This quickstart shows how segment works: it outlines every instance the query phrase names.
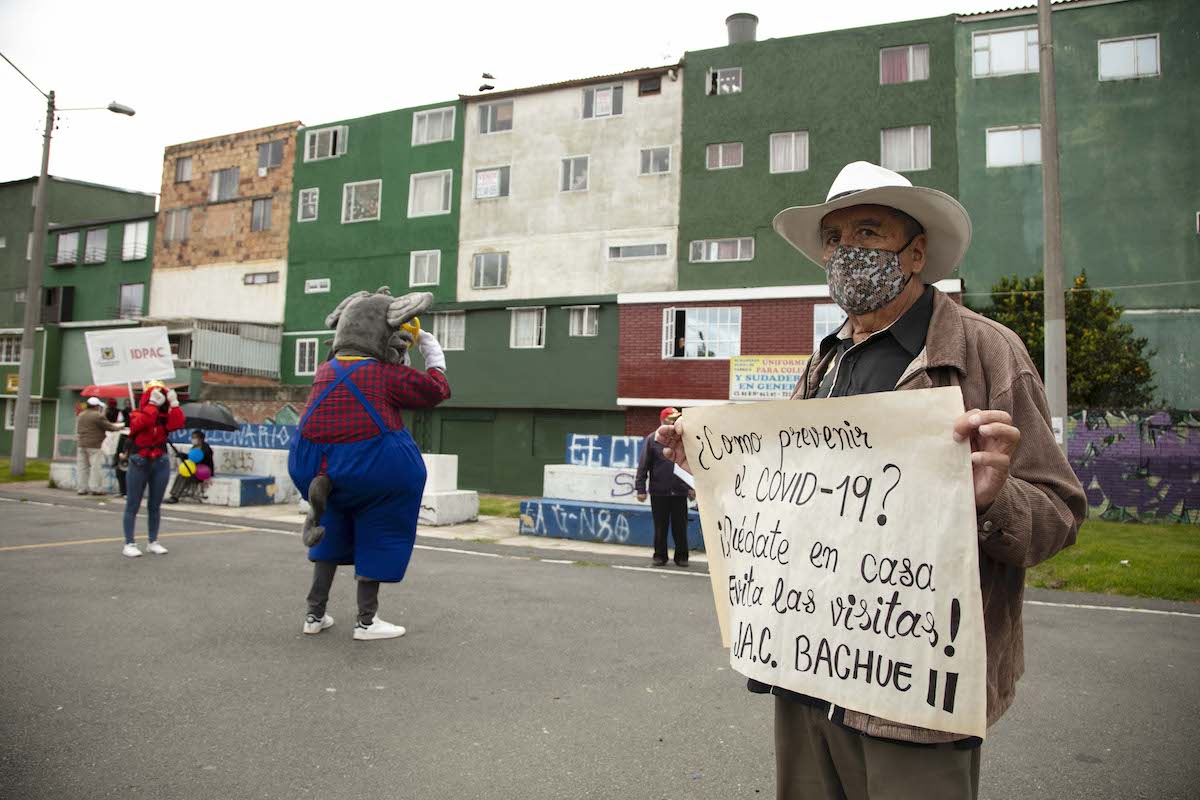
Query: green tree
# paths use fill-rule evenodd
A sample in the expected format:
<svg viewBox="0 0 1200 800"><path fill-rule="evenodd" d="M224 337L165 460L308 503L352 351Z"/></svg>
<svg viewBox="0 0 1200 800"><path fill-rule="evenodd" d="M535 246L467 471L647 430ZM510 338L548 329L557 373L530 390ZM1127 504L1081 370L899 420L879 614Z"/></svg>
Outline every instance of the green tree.
<svg viewBox="0 0 1200 800"><path fill-rule="evenodd" d="M1149 360L1155 353L1147 350L1148 339L1134 336L1132 326L1119 322L1124 308L1114 303L1112 291L1089 288L1085 270L1067 291L1065 304L1067 345L1068 401L1072 408L1144 408L1150 405L1155 388ZM1007 326L1022 338L1040 374L1044 371L1044 318L1043 277L1039 274L1028 278L1005 277L993 286L991 302L981 313Z"/></svg>

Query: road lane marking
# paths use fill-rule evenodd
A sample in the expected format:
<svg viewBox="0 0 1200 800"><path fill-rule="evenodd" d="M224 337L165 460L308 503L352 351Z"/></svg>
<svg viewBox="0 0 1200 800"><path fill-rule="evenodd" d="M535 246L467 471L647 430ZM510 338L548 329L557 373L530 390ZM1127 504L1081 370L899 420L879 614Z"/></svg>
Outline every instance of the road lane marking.
<svg viewBox="0 0 1200 800"><path fill-rule="evenodd" d="M1089 610L1118 611L1134 613L1200 618L1200 613L1118 606L1079 604L1029 600L1024 600L1025 604L1049 607L1069 608Z"/></svg>
<svg viewBox="0 0 1200 800"><path fill-rule="evenodd" d="M62 547L86 544L124 542L124 536L119 537L96 538L80 540L71 540L21 545L0 546L0 552ZM159 538L249 532L254 529L246 527L164 533L160 534Z"/></svg>

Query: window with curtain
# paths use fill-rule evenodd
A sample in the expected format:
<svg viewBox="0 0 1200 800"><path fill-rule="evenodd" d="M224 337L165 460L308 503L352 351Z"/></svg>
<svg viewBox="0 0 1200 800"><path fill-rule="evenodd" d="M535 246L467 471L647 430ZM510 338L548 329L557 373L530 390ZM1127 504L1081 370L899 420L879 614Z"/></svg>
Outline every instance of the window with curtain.
<svg viewBox="0 0 1200 800"><path fill-rule="evenodd" d="M750 237L739 238L696 240L691 242L689 261L694 262L708 262L750 260L754 258L754 239Z"/></svg>
<svg viewBox="0 0 1200 800"><path fill-rule="evenodd" d="M706 149L706 168L712 170L716 169L737 168L742 166L743 147L740 142L709 144Z"/></svg>
<svg viewBox="0 0 1200 800"><path fill-rule="evenodd" d="M514 114L513 101L507 100L481 105L479 111L479 134L488 134L512 130Z"/></svg>
<svg viewBox="0 0 1200 800"><path fill-rule="evenodd" d="M588 187L589 156L583 156L564 158L562 164L560 190L564 192L586 191Z"/></svg>
<svg viewBox="0 0 1200 800"><path fill-rule="evenodd" d="M87 230L85 241L84 263L89 264L103 263L107 258L107 242L108 232L107 228Z"/></svg>
<svg viewBox="0 0 1200 800"><path fill-rule="evenodd" d="M253 201L252 208L252 213L251 232L260 232L269 230L271 226L271 210L272 202L270 198Z"/></svg>
<svg viewBox="0 0 1200 800"><path fill-rule="evenodd" d="M78 262L79 240L79 231L65 232L58 235L55 259L55 263L62 264L72 264Z"/></svg>
<svg viewBox="0 0 1200 800"><path fill-rule="evenodd" d="M972 40L973 54L973 76L977 78L995 76L1035 72L1039 72L1038 34L1036 26L1014 30L978 32L973 34Z"/></svg>
<svg viewBox="0 0 1200 800"><path fill-rule="evenodd" d="M414 146L448 141L452 141L454 137L455 113L454 106L413 113L413 122L412 142Z"/></svg>
<svg viewBox="0 0 1200 800"><path fill-rule="evenodd" d="M1159 57L1159 34L1100 41L1098 46L1099 80L1120 80L1132 78L1156 76L1160 74Z"/></svg>
<svg viewBox="0 0 1200 800"><path fill-rule="evenodd" d="M212 172L209 198L210 202L218 202L236 198L238 193L239 175L239 168L233 167Z"/></svg>
<svg viewBox="0 0 1200 800"><path fill-rule="evenodd" d="M380 179L349 183L344 185L342 216L342 224L380 219L382 183Z"/></svg>
<svg viewBox="0 0 1200 800"><path fill-rule="evenodd" d="M1006 167L1041 163L1040 125L988 129L986 133L986 163L988 167Z"/></svg>
<svg viewBox="0 0 1200 800"><path fill-rule="evenodd" d="M445 351L461 351L465 349L465 312L459 311L455 312L441 312L432 314L432 332Z"/></svg>
<svg viewBox="0 0 1200 800"><path fill-rule="evenodd" d="M314 161L337 157L347 152L348 134L348 126L343 125L311 130L306 132L306 140L304 161Z"/></svg>
<svg viewBox="0 0 1200 800"><path fill-rule="evenodd" d="M536 308L518 308L510 309L510 348L516 349L537 348L545 347L545 318L546 310L543 306Z"/></svg>
<svg viewBox="0 0 1200 800"><path fill-rule="evenodd" d="M880 84L891 84L927 80L929 76L929 44L919 44L898 47L884 48L880 50Z"/></svg>
<svg viewBox="0 0 1200 800"><path fill-rule="evenodd" d="M409 286L417 286L437 285L439 281L440 263L440 250L430 250L428 251L415 251L410 254L410 265Z"/></svg>
<svg viewBox="0 0 1200 800"><path fill-rule="evenodd" d="M310 188L300 190L298 200L298 211L297 220L300 222L318 220L319 188Z"/></svg>
<svg viewBox="0 0 1200 800"><path fill-rule="evenodd" d="M296 341L294 373L298 376L315 374L317 365L317 358L318 338L303 338Z"/></svg>
<svg viewBox="0 0 1200 800"><path fill-rule="evenodd" d="M770 138L770 173L798 172L808 170L808 131L796 131L772 134Z"/></svg>
<svg viewBox="0 0 1200 800"><path fill-rule="evenodd" d="M583 109L582 116L586 119L621 115L623 110L623 87L619 85L601 87L591 87L583 89Z"/></svg>
<svg viewBox="0 0 1200 800"><path fill-rule="evenodd" d="M450 213L451 206L452 170L413 174L410 181L408 217L416 217Z"/></svg>
<svg viewBox="0 0 1200 800"><path fill-rule="evenodd" d="M931 158L931 129L929 125L918 125L886 129L881 132L881 166L899 172L925 170L930 168Z"/></svg>
<svg viewBox="0 0 1200 800"><path fill-rule="evenodd" d="M592 305L590 306L579 306L569 308L570 315L569 320L569 337L593 337L598 335L598 306Z"/></svg>
<svg viewBox="0 0 1200 800"><path fill-rule="evenodd" d="M134 284L125 284L120 287L119 304L119 319L138 317L142 314L145 286L144 282Z"/></svg>
<svg viewBox="0 0 1200 800"><path fill-rule="evenodd" d="M813 307L813 338L812 349L814 350L825 337L838 330L847 318L846 312L834 303L818 304Z"/></svg>
<svg viewBox="0 0 1200 800"><path fill-rule="evenodd" d="M174 209L166 212L164 238L165 242L179 242L186 241L190 238L191 218L191 209Z"/></svg>
<svg viewBox="0 0 1200 800"><path fill-rule="evenodd" d="M510 166L502 166L476 170L475 177L475 191L474 198L479 199L488 199L509 196L509 190Z"/></svg>
<svg viewBox="0 0 1200 800"><path fill-rule="evenodd" d="M192 157L189 156L177 158L175 162L175 182L186 182L191 180L192 174Z"/></svg>
<svg viewBox="0 0 1200 800"><path fill-rule="evenodd" d="M122 259L126 261L143 259L147 254L149 241L149 221L145 220L137 222L126 223L124 227L122 247Z"/></svg>
<svg viewBox="0 0 1200 800"><path fill-rule="evenodd" d="M478 289L497 288L507 287L508 253L478 253L474 255L473 262L472 288Z"/></svg>
<svg viewBox="0 0 1200 800"><path fill-rule="evenodd" d="M671 149L668 145L663 147L644 148L640 152L640 164L639 175L665 174L669 173L671 168Z"/></svg>
<svg viewBox="0 0 1200 800"><path fill-rule="evenodd" d="M268 169L280 166L282 162L283 148L284 142L281 140L263 143L258 145L258 169Z"/></svg>

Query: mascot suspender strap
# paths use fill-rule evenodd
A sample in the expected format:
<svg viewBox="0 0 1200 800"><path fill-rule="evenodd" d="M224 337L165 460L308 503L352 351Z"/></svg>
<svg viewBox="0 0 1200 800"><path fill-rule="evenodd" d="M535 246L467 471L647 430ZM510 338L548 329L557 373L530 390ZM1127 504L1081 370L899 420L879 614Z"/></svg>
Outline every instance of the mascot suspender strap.
<svg viewBox="0 0 1200 800"><path fill-rule="evenodd" d="M312 413L323 403L338 386L344 383L348 390L353 394L375 423L379 429L380 434L387 434L390 430L386 425L376 409L353 381L349 379L353 372L366 364L371 363L370 359L357 360L350 366L344 366L338 359L333 359L331 363L336 377L321 393L306 411L299 424L299 430L303 431L304 427Z"/></svg>

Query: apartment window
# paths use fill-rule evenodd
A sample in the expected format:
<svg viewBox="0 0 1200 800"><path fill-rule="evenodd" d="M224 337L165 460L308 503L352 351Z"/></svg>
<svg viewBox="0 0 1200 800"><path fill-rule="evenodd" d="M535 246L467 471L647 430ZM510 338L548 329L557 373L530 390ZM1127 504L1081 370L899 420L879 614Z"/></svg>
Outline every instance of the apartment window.
<svg viewBox="0 0 1200 800"><path fill-rule="evenodd" d="M191 209L177 209L167 211L165 217L165 226L164 239L168 242L179 242L186 241L190 238L191 218Z"/></svg>
<svg viewBox="0 0 1200 800"><path fill-rule="evenodd" d="M149 246L149 221L138 221L124 224L122 251L122 261L139 260L146 257Z"/></svg>
<svg viewBox="0 0 1200 800"><path fill-rule="evenodd" d="M562 162L560 190L564 192L581 191L586 191L588 186L589 156L584 156L563 158Z"/></svg>
<svg viewBox="0 0 1200 800"><path fill-rule="evenodd" d="M342 214L342 224L364 221L379 220L381 211L382 180L371 180L344 184Z"/></svg>
<svg viewBox="0 0 1200 800"><path fill-rule="evenodd" d="M311 221L318 220L319 188L301 189L299 193L297 218L298 222Z"/></svg>
<svg viewBox="0 0 1200 800"><path fill-rule="evenodd" d="M32 400L29 406L29 413L27 426L31 433L40 427L40 401ZM6 401L5 430L13 430L15 426L15 419L16 399Z"/></svg>
<svg viewBox="0 0 1200 800"><path fill-rule="evenodd" d="M508 253L479 253L474 255L473 263L472 289L503 288L507 286L508 258Z"/></svg>
<svg viewBox="0 0 1200 800"><path fill-rule="evenodd" d="M461 351L465 349L465 312L441 312L432 314L432 332L444 350L448 351L452 350Z"/></svg>
<svg viewBox="0 0 1200 800"><path fill-rule="evenodd" d="M479 134L488 134L512 130L513 125L513 100L507 100L481 105L479 111Z"/></svg>
<svg viewBox="0 0 1200 800"><path fill-rule="evenodd" d="M1040 126L1032 125L990 129L986 130L986 163L988 167L1006 167L1041 163Z"/></svg>
<svg viewBox="0 0 1200 800"><path fill-rule="evenodd" d="M257 232L266 231L270 229L271 225L271 216L272 200L268 198L264 199L254 200L252 206L252 211L251 232Z"/></svg>
<svg viewBox="0 0 1200 800"><path fill-rule="evenodd" d="M663 309L662 358L703 358L726 359L740 355L741 317L741 307L713 307L709 308Z"/></svg>
<svg viewBox="0 0 1200 800"><path fill-rule="evenodd" d="M412 145L416 146L440 142L452 141L454 137L455 115L455 107L447 107L427 111L415 112L413 118Z"/></svg>
<svg viewBox="0 0 1200 800"><path fill-rule="evenodd" d="M96 264L105 262L107 258L107 246L108 228L99 228L86 231L84 258L84 264Z"/></svg>
<svg viewBox="0 0 1200 800"><path fill-rule="evenodd" d="M452 170L441 171L415 174L410 177L408 217L416 217L451 213Z"/></svg>
<svg viewBox="0 0 1200 800"><path fill-rule="evenodd" d="M712 95L724 95L740 93L742 89L742 68L721 68L708 71L707 94Z"/></svg>
<svg viewBox="0 0 1200 800"><path fill-rule="evenodd" d="M622 115L623 87L619 85L614 86L584 88L583 93L583 118L597 118Z"/></svg>
<svg viewBox="0 0 1200 800"><path fill-rule="evenodd" d="M727 143L711 144L707 146L706 155L706 165L709 170L733 168L740 168L742 164L742 145L739 141L734 143Z"/></svg>
<svg viewBox="0 0 1200 800"><path fill-rule="evenodd" d="M486 199L509 196L509 190L510 166L503 166L475 170L475 199Z"/></svg>
<svg viewBox="0 0 1200 800"><path fill-rule="evenodd" d="M919 44L880 49L880 84L884 85L927 80L929 76L929 44Z"/></svg>
<svg viewBox="0 0 1200 800"><path fill-rule="evenodd" d="M279 271L272 271L268 272L264 272L248 273L244 274L243 279L244 285L266 285L279 283L280 275Z"/></svg>
<svg viewBox="0 0 1200 800"><path fill-rule="evenodd" d="M667 146L640 149L640 160L639 175L645 175L665 174L670 172L671 166L671 148Z"/></svg>
<svg viewBox="0 0 1200 800"><path fill-rule="evenodd" d="M751 260L754 256L754 239L750 237L737 238L699 240L691 241L689 261L693 263L702 262L718 262Z"/></svg>
<svg viewBox="0 0 1200 800"><path fill-rule="evenodd" d="M598 335L598 313L599 307L594 305L584 306L568 307L569 313L569 337L594 337Z"/></svg>
<svg viewBox="0 0 1200 800"><path fill-rule="evenodd" d="M1156 76L1160 74L1159 53L1159 34L1099 41L1098 46L1099 80L1120 80L1141 77Z"/></svg>
<svg viewBox="0 0 1200 800"><path fill-rule="evenodd" d="M665 243L648 243L646 244L639 244L612 246L608 247L608 259L628 259L662 257L667 255L669 246Z"/></svg>
<svg viewBox="0 0 1200 800"><path fill-rule="evenodd" d="M440 262L440 250L429 250L427 251L415 251L410 254L410 263L409 286L422 286L435 285L439 284Z"/></svg>
<svg viewBox="0 0 1200 800"><path fill-rule="evenodd" d="M328 278L316 278L314 279L307 279L304 284L304 294L328 293L331 288L331 280Z"/></svg>
<svg viewBox="0 0 1200 800"><path fill-rule="evenodd" d="M174 181L177 183L190 181L192 177L192 157L181 157L176 159L175 164Z"/></svg>
<svg viewBox="0 0 1200 800"><path fill-rule="evenodd" d="M22 303L26 302L26 289L20 289L15 291L14 292L14 303Z"/></svg>
<svg viewBox="0 0 1200 800"><path fill-rule="evenodd" d="M770 139L770 173L802 172L808 170L808 131L795 131L771 134Z"/></svg>
<svg viewBox="0 0 1200 800"><path fill-rule="evenodd" d="M315 375L317 363L318 339L314 338L301 338L296 341L294 372L296 376Z"/></svg>
<svg viewBox="0 0 1200 800"><path fill-rule="evenodd" d="M19 364L21 351L21 335L4 335L0 337L0 364Z"/></svg>
<svg viewBox="0 0 1200 800"><path fill-rule="evenodd" d="M931 154L931 130L929 125L917 125L881 130L881 166L896 172L925 170L930 168Z"/></svg>
<svg viewBox="0 0 1200 800"><path fill-rule="evenodd" d="M662 79L660 75L656 77L644 78L639 80L638 95L642 96L661 94L661 85Z"/></svg>
<svg viewBox="0 0 1200 800"><path fill-rule="evenodd" d="M345 153L347 149L348 135L348 126L334 126L325 128L311 130L306 132L305 161L314 161L337 157Z"/></svg>
<svg viewBox="0 0 1200 800"><path fill-rule="evenodd" d="M121 284L119 298L119 318L133 318L142 315L145 289L145 283Z"/></svg>
<svg viewBox="0 0 1200 800"><path fill-rule="evenodd" d="M237 198L239 178L239 168L234 167L213 172L209 198L209 202L218 202Z"/></svg>
<svg viewBox="0 0 1200 800"><path fill-rule="evenodd" d="M984 77L1039 72L1038 36L1036 26L1014 30L981 32L973 34L973 74L975 78Z"/></svg>
<svg viewBox="0 0 1200 800"><path fill-rule="evenodd" d="M54 264L73 264L78 261L79 239L79 231L60 233L57 240L57 246Z"/></svg>
<svg viewBox="0 0 1200 800"><path fill-rule="evenodd" d="M510 309L510 349L542 348L545 344L545 318L546 310L543 306L536 308L516 308Z"/></svg>
<svg viewBox="0 0 1200 800"><path fill-rule="evenodd" d="M846 313L836 303L818 304L813 307L813 348L815 349L824 338L840 329L847 317Z"/></svg>
<svg viewBox="0 0 1200 800"><path fill-rule="evenodd" d="M282 140L260 143L257 148L258 154L258 168L260 171L267 170L280 166L282 162L284 141Z"/></svg>

